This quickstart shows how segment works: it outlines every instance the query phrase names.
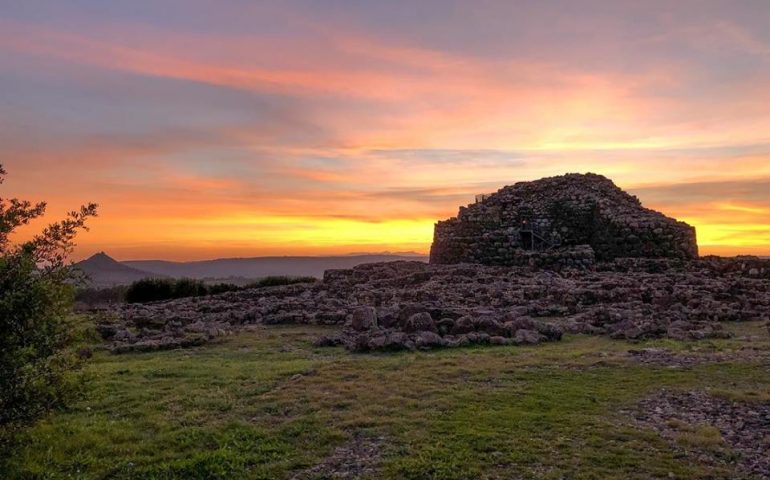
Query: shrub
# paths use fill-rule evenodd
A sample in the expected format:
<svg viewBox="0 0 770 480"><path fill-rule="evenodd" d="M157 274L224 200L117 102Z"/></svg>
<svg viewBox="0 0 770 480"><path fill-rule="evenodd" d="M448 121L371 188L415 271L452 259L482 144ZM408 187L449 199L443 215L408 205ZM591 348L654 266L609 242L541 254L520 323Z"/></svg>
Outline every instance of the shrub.
<svg viewBox="0 0 770 480"><path fill-rule="evenodd" d="M0 409L0 424L22 422L36 417L55 406L61 405L71 387L65 384L64 374L74 366L74 358L66 353L63 347L70 343L65 320L69 313L72 299L72 288L51 278L41 275L33 259L27 255L0 258L0 321L2 332L0 336L0 392L2 405Z"/></svg>
<svg viewBox="0 0 770 480"><path fill-rule="evenodd" d="M239 286L231 283L220 283L218 284L213 284L208 286L208 295L214 295L224 293L232 291L236 291L242 289Z"/></svg>
<svg viewBox="0 0 770 480"><path fill-rule="evenodd" d="M143 303L189 297L195 297L221 293L239 289L237 285L227 284L206 285L203 281L189 278L184 278L176 280L172 279L165 279L149 278L134 282L127 289L125 295L125 301L129 303Z"/></svg>
<svg viewBox="0 0 770 480"><path fill-rule="evenodd" d="M74 244L73 240L78 230L85 228L85 221L96 214L96 204L90 204L70 213L65 220L48 226L40 234L21 244L12 244L8 238L17 228L44 214L46 203L33 204L27 201L0 198L0 447L5 448L14 431L52 409L64 405L77 389L78 381L70 374L79 364L78 357L67 349L72 343L74 329L70 328L73 297L73 288L68 282L74 278L66 259ZM5 173L0 164L0 184Z"/></svg>
<svg viewBox="0 0 770 480"><path fill-rule="evenodd" d="M224 283L209 285L200 280L185 278L176 280L170 279L149 278L134 282L125 291L125 301L129 303L143 303L189 297L211 295L251 288L259 288L317 281L314 277L269 276L241 287L234 284Z"/></svg>
<svg viewBox="0 0 770 480"><path fill-rule="evenodd" d="M173 284L173 293L172 291L173 298L178 298L198 296L203 296L209 293L207 286L202 281L189 278L183 278L176 280Z"/></svg>
<svg viewBox="0 0 770 480"><path fill-rule="evenodd" d="M84 304L90 306L106 305L120 303L124 302L126 293L128 286L122 285L102 288L80 288L75 291L75 302Z"/></svg>
<svg viewBox="0 0 770 480"><path fill-rule="evenodd" d="M173 298L174 288L174 281L169 279L148 278L131 283L126 292L125 298L127 303L143 303L155 301L165 300Z"/></svg>

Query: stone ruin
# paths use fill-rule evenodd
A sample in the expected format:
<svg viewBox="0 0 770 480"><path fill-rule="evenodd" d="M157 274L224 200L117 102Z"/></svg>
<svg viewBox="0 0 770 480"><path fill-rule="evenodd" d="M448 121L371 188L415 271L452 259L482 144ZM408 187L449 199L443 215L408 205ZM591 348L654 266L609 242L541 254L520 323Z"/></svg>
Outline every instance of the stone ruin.
<svg viewBox="0 0 770 480"><path fill-rule="evenodd" d="M699 257L694 227L642 206L638 198L625 192L603 175L590 174L570 174L506 186L493 194L477 196L477 202L466 207L461 207L458 216L436 223L430 255L430 264L475 263L479 264L512 266L533 264L544 267L575 266L591 266L595 260L606 261L624 257L693 259Z"/></svg>
<svg viewBox="0 0 770 480"><path fill-rule="evenodd" d="M433 265L415 261L366 264L343 270L327 270L323 280L311 283L263 288L144 304L121 304L113 318L105 317L97 328L114 353L197 346L230 333L260 325L285 324L336 325L335 333L320 339L318 345L342 345L353 351L400 350L484 344L517 345L559 340L562 332L605 336L633 341L651 338L696 339L726 337L723 322L770 320L770 259L705 257L695 260L627 258L597 263L593 269L565 268L559 272L528 266L488 266L475 264Z"/></svg>
<svg viewBox="0 0 770 480"><path fill-rule="evenodd" d="M460 211L458 217L437 224L430 264L415 261L365 264L351 269L326 271L321 281L145 304L119 305L114 316L99 323L98 330L114 353L195 346L239 330L272 324L337 325L333 333L318 339L317 346L341 345L354 352L451 347L476 344L517 345L559 341L564 333L599 335L631 341L665 337L679 340L727 337L724 321L770 321L770 260L753 257L698 257L694 228L641 206L639 200L623 192L604 176L572 174L509 186Z"/></svg>

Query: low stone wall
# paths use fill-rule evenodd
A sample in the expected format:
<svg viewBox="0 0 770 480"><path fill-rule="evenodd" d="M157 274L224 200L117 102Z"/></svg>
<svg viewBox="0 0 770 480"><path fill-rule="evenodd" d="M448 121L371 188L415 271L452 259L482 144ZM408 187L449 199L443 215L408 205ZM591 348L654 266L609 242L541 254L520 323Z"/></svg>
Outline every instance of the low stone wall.
<svg viewBox="0 0 770 480"><path fill-rule="evenodd" d="M513 254L505 258L512 263L501 263L499 258L495 260L498 264L502 264L512 266L526 266L541 269L559 271L566 268L591 269L595 263L595 255L593 249L588 245L579 245L581 246L563 248L544 251L530 251L518 249L513 251Z"/></svg>
<svg viewBox="0 0 770 480"><path fill-rule="evenodd" d="M618 258L611 262L597 263L595 269L602 272L635 273L691 272L704 273L711 275L730 275L737 278L770 279L770 259L753 256L722 257L716 256L705 256L695 260L688 260L664 258L640 258L636 257Z"/></svg>
<svg viewBox="0 0 770 480"><path fill-rule="evenodd" d="M753 256L721 257L715 256L702 257L698 262L721 274L732 273L751 278L766 279L770 279L770 259Z"/></svg>
<svg viewBox="0 0 770 480"><path fill-rule="evenodd" d="M593 224L593 235L590 243L599 254L597 256L603 260L609 260L626 257L663 258L675 258L690 259L697 258L698 253L695 228L683 222L679 222L668 218L656 213L642 218L633 216L623 217L604 217L600 215Z"/></svg>

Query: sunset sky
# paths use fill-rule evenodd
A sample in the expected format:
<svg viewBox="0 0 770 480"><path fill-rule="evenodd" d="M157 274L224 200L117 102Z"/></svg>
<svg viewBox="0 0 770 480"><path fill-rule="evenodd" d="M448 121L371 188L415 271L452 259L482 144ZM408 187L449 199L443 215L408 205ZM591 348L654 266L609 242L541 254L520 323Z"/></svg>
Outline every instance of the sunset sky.
<svg viewBox="0 0 770 480"><path fill-rule="evenodd" d="M48 221L89 200L100 203L100 216L80 239L76 259L103 250L120 259L162 258L182 260L220 257L429 250L434 221L451 216L478 193L495 191L505 184L569 172L600 172L641 198L644 204L697 226L701 253L770 253L770 0L664 1L356 0L204 1L0 0L0 160L9 174L0 196L49 201Z"/></svg>

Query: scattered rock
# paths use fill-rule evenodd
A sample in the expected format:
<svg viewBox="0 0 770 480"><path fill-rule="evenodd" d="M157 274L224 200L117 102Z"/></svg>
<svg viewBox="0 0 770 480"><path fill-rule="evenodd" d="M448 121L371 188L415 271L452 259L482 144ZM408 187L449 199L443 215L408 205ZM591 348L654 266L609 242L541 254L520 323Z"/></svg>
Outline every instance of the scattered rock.
<svg viewBox="0 0 770 480"><path fill-rule="evenodd" d="M766 402L742 402L714 396L702 391L678 392L662 391L642 401L634 411L628 412L634 416L639 426L655 430L672 443L672 447L686 455L708 464L735 467L740 474L770 479L770 459L767 442L770 431L770 405ZM718 452L724 446L739 454L734 456Z"/></svg>
<svg viewBox="0 0 770 480"><path fill-rule="evenodd" d="M316 338L313 342L313 346L318 347L331 347L341 345L343 344L343 339L338 335L331 335L329 336L323 336Z"/></svg>
<svg viewBox="0 0 770 480"><path fill-rule="evenodd" d="M327 458L322 462L295 475L292 479L297 480L325 479L348 480L373 477L376 473L381 459L385 442L384 437L373 437L355 436L351 441L338 448Z"/></svg>

